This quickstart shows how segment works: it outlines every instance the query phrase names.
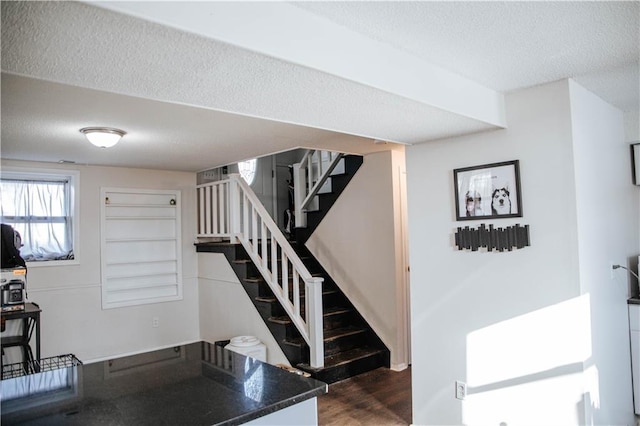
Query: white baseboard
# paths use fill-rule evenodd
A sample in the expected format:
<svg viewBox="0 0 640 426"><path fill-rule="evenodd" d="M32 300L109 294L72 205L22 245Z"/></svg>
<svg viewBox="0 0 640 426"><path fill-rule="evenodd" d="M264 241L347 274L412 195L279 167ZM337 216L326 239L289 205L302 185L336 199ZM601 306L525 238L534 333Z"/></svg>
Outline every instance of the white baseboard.
<svg viewBox="0 0 640 426"><path fill-rule="evenodd" d="M402 371L408 368L408 364L406 363L402 363L398 364L391 364L390 369L393 371L398 371L396 372ZM638 426L640 426L639 424Z"/></svg>

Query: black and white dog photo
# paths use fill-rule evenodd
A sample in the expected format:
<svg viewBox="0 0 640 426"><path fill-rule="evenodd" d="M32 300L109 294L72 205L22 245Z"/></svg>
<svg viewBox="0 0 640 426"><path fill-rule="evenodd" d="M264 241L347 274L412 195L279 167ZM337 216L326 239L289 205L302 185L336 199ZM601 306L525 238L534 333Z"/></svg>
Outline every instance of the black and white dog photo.
<svg viewBox="0 0 640 426"><path fill-rule="evenodd" d="M482 200L481 194L477 191L473 190L468 190L465 195L466 217L483 216L482 208L481 204Z"/></svg>
<svg viewBox="0 0 640 426"><path fill-rule="evenodd" d="M506 184L501 187L495 188L492 193L492 200L491 205L492 215L504 215L512 213L509 186Z"/></svg>

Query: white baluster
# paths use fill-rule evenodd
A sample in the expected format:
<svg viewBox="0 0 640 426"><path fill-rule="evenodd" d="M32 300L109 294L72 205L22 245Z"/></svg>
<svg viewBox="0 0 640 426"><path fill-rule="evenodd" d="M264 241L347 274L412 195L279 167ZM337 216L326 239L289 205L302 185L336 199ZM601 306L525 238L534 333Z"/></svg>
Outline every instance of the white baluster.
<svg viewBox="0 0 640 426"><path fill-rule="evenodd" d="M252 244L253 252L257 257L258 255L258 241L259 235L258 237L257 216L257 212L255 206L252 205L252 224L251 228L252 234Z"/></svg>
<svg viewBox="0 0 640 426"><path fill-rule="evenodd" d="M225 183L220 183L218 186L218 198L217 225L218 229L217 234L224 234L226 229L225 222L225 210L228 197L228 194L225 193L227 188Z"/></svg>
<svg viewBox="0 0 640 426"><path fill-rule="evenodd" d="M199 216L198 219L198 234L202 234L206 233L205 224L205 217L206 219L204 200L204 193L207 188L197 188L198 198L198 202L199 206L198 211Z"/></svg>
<svg viewBox="0 0 640 426"><path fill-rule="evenodd" d="M293 279L293 297L294 311L296 315L300 315L301 312L300 307L300 288L299 275L297 270L294 268L292 273Z"/></svg>
<svg viewBox="0 0 640 426"><path fill-rule="evenodd" d="M243 192L243 214L242 231L241 233L244 240L249 241L249 214L248 216L249 206L248 197L246 193Z"/></svg>
<svg viewBox="0 0 640 426"><path fill-rule="evenodd" d="M211 229L211 192L212 188L213 187L209 186L205 188L205 216L206 214L205 234L211 234L212 230Z"/></svg>
<svg viewBox="0 0 640 426"><path fill-rule="evenodd" d="M211 218L212 216L211 224L212 234L218 235L221 231L219 223L220 220L219 215L219 210L220 206L224 201L220 193L221 184L217 184L214 186L212 186L211 197Z"/></svg>
<svg viewBox="0 0 640 426"><path fill-rule="evenodd" d="M307 186L306 175L301 163L294 164L293 172L294 170L294 185L295 225L297 227L306 227L306 214L303 210L303 205L306 195L305 190Z"/></svg>
<svg viewBox="0 0 640 426"><path fill-rule="evenodd" d="M288 258L284 253L282 256L282 265L281 284L283 297L287 302L289 301L288 272Z"/></svg>
<svg viewBox="0 0 640 426"><path fill-rule="evenodd" d="M262 265L264 269L268 269L268 265L267 234L267 229L265 224L263 220L261 223L261 233L260 237L261 239L262 261Z"/></svg>
<svg viewBox="0 0 640 426"><path fill-rule="evenodd" d="M278 245L275 237L272 234L271 243L272 256L271 259L271 283L277 283L278 269L278 261L277 257L278 251Z"/></svg>

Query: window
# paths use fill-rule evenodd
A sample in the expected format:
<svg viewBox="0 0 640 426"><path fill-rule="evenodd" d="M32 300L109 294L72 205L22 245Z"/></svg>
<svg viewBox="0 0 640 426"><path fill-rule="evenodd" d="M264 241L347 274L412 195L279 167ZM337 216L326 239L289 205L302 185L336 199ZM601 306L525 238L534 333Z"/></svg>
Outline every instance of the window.
<svg viewBox="0 0 640 426"><path fill-rule="evenodd" d="M79 173L75 171L51 170L34 171L23 169L3 168L0 180L0 222L13 226L16 231L20 233L23 245L20 249L21 256L32 266L55 261L72 261L77 259L77 203L76 198Z"/></svg>
<svg viewBox="0 0 640 426"><path fill-rule="evenodd" d="M255 178L257 165L257 159L252 159L237 163L240 175L244 178L248 185L252 184Z"/></svg>

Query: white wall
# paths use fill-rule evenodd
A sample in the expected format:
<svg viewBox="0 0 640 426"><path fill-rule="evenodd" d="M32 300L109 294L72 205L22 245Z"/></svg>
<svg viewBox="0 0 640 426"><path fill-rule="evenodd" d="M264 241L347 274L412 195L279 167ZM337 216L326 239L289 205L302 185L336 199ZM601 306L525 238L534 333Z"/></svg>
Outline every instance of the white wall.
<svg viewBox="0 0 640 426"><path fill-rule="evenodd" d="M640 113L636 110L625 112L624 116L625 134L625 140L629 142L636 142L640 141Z"/></svg>
<svg viewBox="0 0 640 426"><path fill-rule="evenodd" d="M410 243L412 331L413 421L418 424L584 424L596 419L606 422L631 424L629 376L628 365L618 364L620 348L593 348L603 341L592 329L590 321L598 319L622 328L619 309L627 296L621 290L608 295L613 311L607 307L602 313L593 307L602 303L597 296L582 290L581 228L577 224L579 199L582 208L583 194L575 190L575 178L582 179L582 161L574 168L570 82L562 81L509 94L506 99L508 129L407 147L407 163ZM523 218L459 223L455 221L452 169L515 159L520 160L523 207ZM504 253L458 251L452 240L457 226L477 226L482 223L506 226L518 223L530 225L531 247ZM617 182L628 182L628 168L619 168L623 158L617 158L603 169ZM455 400L454 385L456 380L466 381L469 387L466 401ZM605 134L613 150L618 150L616 139L620 134L607 119ZM606 259L587 258L600 275L609 273ZM598 217L598 226L619 228L636 224L612 223L610 215ZM634 249L627 241L616 253L637 249L637 232L633 232ZM588 368L594 359L604 364L597 371ZM610 357L598 354L601 349L615 351L618 355ZM588 115L586 119L598 122L599 117ZM594 404L596 387L599 391L599 400ZM618 377L616 390L611 382ZM608 280L600 285L615 285Z"/></svg>
<svg viewBox="0 0 640 426"><path fill-rule="evenodd" d="M197 270L197 257L193 246L195 229L191 218L195 218L195 174L189 173L120 168L9 161L3 159L2 166L36 167L49 169L56 168L80 171L80 230L79 265L32 267L28 268L28 299L39 304L42 309L41 320L42 357L72 353L84 362L132 353L142 352L199 340ZM114 187L181 190L182 208L182 226L183 300L179 301L105 310L101 309L100 210L100 187ZM159 318L159 327L152 328L152 317Z"/></svg>
<svg viewBox="0 0 640 426"><path fill-rule="evenodd" d="M404 285L402 272L406 263L403 259L402 246L403 237L399 222L398 209L401 205L399 171L404 171L404 161L401 149L366 155L362 166L307 242L307 246L390 350L392 368L403 369L408 363L407 337L404 330L406 306L402 305Z"/></svg>
<svg viewBox="0 0 640 426"><path fill-rule="evenodd" d="M267 348L267 361L271 364L291 365L267 327L223 254L213 253L198 253L199 273L199 290L200 296L199 305L201 332L202 339L211 342L229 339L236 336L256 336Z"/></svg>
<svg viewBox="0 0 640 426"><path fill-rule="evenodd" d="M597 424L623 424L629 419L632 403L631 395L628 391L632 385L625 368L630 363L628 321L626 298L629 293L628 273L621 269L615 271L613 280L609 268L610 262L627 266L627 258L632 254L635 262L638 254L638 213L639 191L632 183L630 147L625 139L622 113L572 81L570 86L573 145L576 177L577 217L579 244L581 293L590 296L592 355L585 363L585 369L596 378L588 390L591 404L586 406L585 418Z"/></svg>

